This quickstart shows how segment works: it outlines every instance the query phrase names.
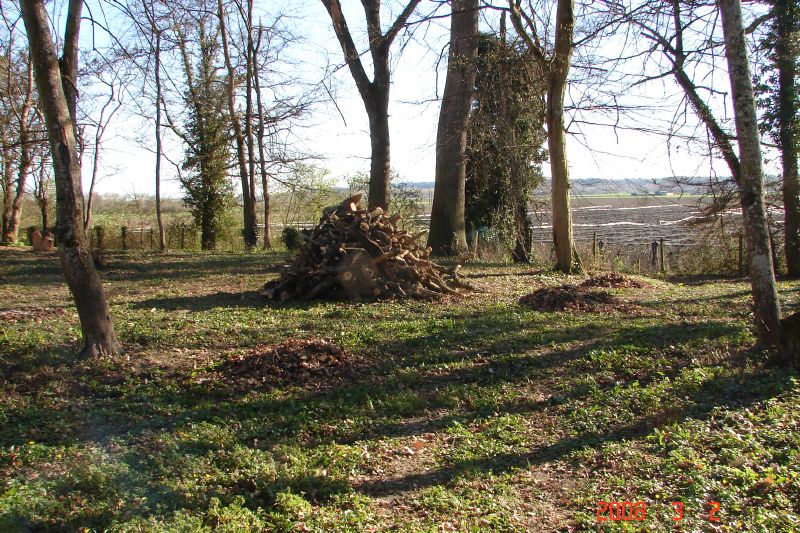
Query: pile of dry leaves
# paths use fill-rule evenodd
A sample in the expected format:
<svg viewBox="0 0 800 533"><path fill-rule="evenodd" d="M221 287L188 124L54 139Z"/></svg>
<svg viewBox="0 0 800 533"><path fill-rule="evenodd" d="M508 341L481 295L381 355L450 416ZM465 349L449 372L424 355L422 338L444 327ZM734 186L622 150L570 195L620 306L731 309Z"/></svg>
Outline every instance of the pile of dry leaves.
<svg viewBox="0 0 800 533"><path fill-rule="evenodd" d="M642 288L648 285L644 282L638 281L618 272L609 272L589 278L578 285L570 284L540 288L520 298L519 303L538 311L566 311L589 312L605 312L615 310L629 313L640 310L639 306L597 288Z"/></svg>
<svg viewBox="0 0 800 533"><path fill-rule="evenodd" d="M275 384L300 384L316 379L336 375L342 368L351 365L351 357L343 349L333 342L325 339L289 339L277 344L257 347L246 353L230 359L217 369L220 378L232 388L242 390L268 387Z"/></svg>
<svg viewBox="0 0 800 533"><path fill-rule="evenodd" d="M520 298L519 303L538 311L578 311L587 312L605 310L619 303L618 299L605 291L592 290L577 285L565 284L564 285L540 288Z"/></svg>
<svg viewBox="0 0 800 533"><path fill-rule="evenodd" d="M593 276L587 279L579 285L582 287L623 288L643 288L649 286L645 282L634 279L620 272L609 272Z"/></svg>

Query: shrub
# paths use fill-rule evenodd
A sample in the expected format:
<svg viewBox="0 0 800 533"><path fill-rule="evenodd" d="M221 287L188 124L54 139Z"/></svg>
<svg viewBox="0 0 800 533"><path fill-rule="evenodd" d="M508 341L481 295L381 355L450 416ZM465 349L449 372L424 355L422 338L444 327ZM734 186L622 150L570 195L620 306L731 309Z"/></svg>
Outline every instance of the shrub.
<svg viewBox="0 0 800 533"><path fill-rule="evenodd" d="M298 249L301 245L301 231L297 228L292 226L288 226L283 228L282 235L282 239L284 244L289 251L293 251Z"/></svg>

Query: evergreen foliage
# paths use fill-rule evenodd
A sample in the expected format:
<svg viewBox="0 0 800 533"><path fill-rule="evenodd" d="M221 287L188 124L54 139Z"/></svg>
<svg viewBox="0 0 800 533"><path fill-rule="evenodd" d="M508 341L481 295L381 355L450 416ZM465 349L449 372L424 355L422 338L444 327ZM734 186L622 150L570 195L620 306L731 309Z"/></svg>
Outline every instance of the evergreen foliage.
<svg viewBox="0 0 800 533"><path fill-rule="evenodd" d="M759 44L759 51L765 54L767 61L761 62L754 79L754 88L756 95L756 103L761 112L760 129L762 134L768 136L773 143L780 143L779 133L782 119L779 106L779 86L777 64L782 58L800 45L800 0L772 0L770 3L774 11L783 10L783 17L774 16L770 21L768 30ZM793 86L789 87L796 109L800 109L800 81L796 77ZM795 116L794 120L787 122L786 126L791 130L796 139L800 132L800 116ZM785 32L790 35L790 42L781 44L778 37ZM788 23L790 28L778 28L780 22ZM794 57L795 68L800 70L796 57ZM792 60L791 56L785 59Z"/></svg>
<svg viewBox="0 0 800 533"><path fill-rule="evenodd" d="M201 229L201 246L203 250L213 250L216 246L217 237L220 232L223 215L232 198L232 189L227 174L230 158L230 146L228 116L224 111L225 85L218 75L215 63L219 45L216 36L207 34L205 26L202 22L199 26L199 39L200 57L193 76L188 76L190 83L185 97L189 114L186 124L186 148L183 168L190 172L185 176L181 177L180 181L185 190L184 202L190 207L196 224Z"/></svg>
<svg viewBox="0 0 800 533"><path fill-rule="evenodd" d="M480 42L475 94L468 132L466 192L466 221L469 232L490 232L514 248L514 260L528 261L530 251L530 220L527 213L534 188L543 180L540 163L546 159L546 153L542 147L545 140L543 86L534 66L517 46L493 35L483 35Z"/></svg>

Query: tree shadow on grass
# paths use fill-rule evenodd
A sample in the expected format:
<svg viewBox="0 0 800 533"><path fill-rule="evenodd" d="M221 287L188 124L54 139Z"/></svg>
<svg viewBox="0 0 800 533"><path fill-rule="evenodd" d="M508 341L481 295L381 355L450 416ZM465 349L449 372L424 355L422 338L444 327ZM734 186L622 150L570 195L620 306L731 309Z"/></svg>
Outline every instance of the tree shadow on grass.
<svg viewBox="0 0 800 533"><path fill-rule="evenodd" d="M159 280L172 280L176 281L196 279L201 279L218 274L234 276L263 274L265 278L274 271L274 266L286 259L279 255L243 254L139 254L109 253L108 258L109 267L103 275L110 281L120 281L129 282Z"/></svg>
<svg viewBox="0 0 800 533"><path fill-rule="evenodd" d="M597 448L609 443L642 438L665 423L660 413L606 431L586 432L576 436L564 438L552 444L541 446L528 452L499 454L481 458L455 461L451 464L423 472L387 479L363 482L355 486L356 490L373 497L385 497L435 485L451 483L459 475L471 472L490 473L498 474L562 459L572 452L588 448ZM791 375L773 372L769 374L754 373L744 376L728 376L707 381L691 396L689 406L669 418L670 422L679 422L691 419L706 419L714 408L742 408L776 395L791 382ZM752 388L753 381L760 381L763 386L747 394L742 394L741 380L749 381Z"/></svg>
<svg viewBox="0 0 800 533"><path fill-rule="evenodd" d="M0 255L1 266L0 271L3 284L25 286L34 286L59 284L65 284L57 252L45 253L35 253L30 251L4 250Z"/></svg>
<svg viewBox="0 0 800 533"><path fill-rule="evenodd" d="M156 309L165 311L184 310L199 312L220 308L257 308L268 307L268 300L260 295L258 291L231 292L221 291L208 294L185 296L159 297L142 300L131 303L130 307L134 309Z"/></svg>
<svg viewBox="0 0 800 533"><path fill-rule="evenodd" d="M470 386L486 387L538 380L550 371L559 380L568 364L596 349L612 348L624 344L655 349L688 341L709 342L721 337L738 335L740 327L711 321L686 325L671 324L623 325L583 324L570 327L535 322L543 317L532 313L526 331L512 310L489 319L477 311L461 317L458 330L446 327L399 341L389 340L369 347L370 356L358 371L326 387L326 383L313 383L311 388L291 394L287 401L261 400L260 412L298 411L307 404L325 406L326 422L334 425L351 416L366 416L376 424L340 434L341 441L351 442L365 436L404 434L403 424L391 418L414 416L428 409L443 408L438 392L444 388ZM253 416L252 403L245 390L230 388L223 382L194 386L186 377L131 372L123 365L116 376L105 367L94 376L79 368L78 374L64 368L75 364L66 351L42 350L35 353L20 353L6 359L10 364L0 369L12 385L39 367L59 366L65 371L49 374L25 394L38 395L56 384L89 381L94 386L68 389L69 394L102 407L93 423L108 428L87 435L126 434L141 428L173 427L184 423ZM64 431L73 415L80 420L86 415L86 405L81 403L78 412L35 405L10 414L11 418L3 440L10 443L22 443L34 433L37 439L61 441L88 437L84 430ZM296 435L308 428L297 413L279 424L284 435ZM203 300L208 309L225 305L231 295ZM382 407L376 412L367 412L366 405L373 402ZM405 402L410 404L401 414L392 410ZM418 402L405 401L409 394L420 397ZM674 361L676 370L688 361ZM160 390L159 382L169 384L168 390ZM163 412L179 412L178 416L164 416ZM557 349L551 347L566 343L572 346ZM279 381L274 388L284 387Z"/></svg>
<svg viewBox="0 0 800 533"><path fill-rule="evenodd" d="M592 374L592 363L587 359L585 364L573 365L594 351L601 352L627 347L657 356L666 348L690 340L709 343L739 333L740 329L731 325L711 322L687 325L656 324L647 326L622 328L611 337L599 338L595 327L555 330L532 339L524 333L489 344L485 348L436 358L437 363L457 362L466 363L445 372L423 373L420 384L412 387L415 392L428 400L428 407L444 408L436 403L436 394L447 387L475 385L487 390L498 385L528 382L540 387L543 381L562 381ZM395 421L379 422L360 431L352 431L337 438L337 442L352 443L364 438L405 437L442 429L457 421L463 423L495 412L525 414L564 404L589 394L589 390L577 388L568 391L541 389L547 395L541 400L518 398L498 405L490 402L483 408L446 416L436 416L423 421L418 419ZM643 388L656 379L673 379L694 363L691 357L683 356L681 352L670 350L665 362L669 367L643 369L600 385L598 391L621 385L626 387L635 382ZM563 343L565 339L578 342L577 346L565 349L547 349L551 343ZM381 350L396 351L396 347L382 347ZM507 352L507 346L516 346L512 353Z"/></svg>

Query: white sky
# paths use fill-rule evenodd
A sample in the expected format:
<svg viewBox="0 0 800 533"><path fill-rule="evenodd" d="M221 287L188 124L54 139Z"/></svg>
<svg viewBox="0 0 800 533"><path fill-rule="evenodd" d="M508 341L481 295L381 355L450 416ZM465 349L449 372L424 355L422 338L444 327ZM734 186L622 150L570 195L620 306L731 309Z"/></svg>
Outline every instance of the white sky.
<svg viewBox="0 0 800 533"><path fill-rule="evenodd" d="M446 44L449 19L432 22L425 31L421 28L400 57L395 56L390 111L392 165L404 181L433 181L435 158L434 146L439 108L436 88L437 76L435 67L439 50ZM710 172L708 159L691 153L680 141L673 140L671 158L664 137L594 126L583 126L583 138L569 137L568 148L571 176L575 178L659 178L672 175L706 175ZM335 76L338 111L331 103L317 106L303 128L294 131L294 137L301 140L297 148L323 156L318 164L328 169L341 183L351 173L368 170L370 146L366 114L348 70L342 67ZM150 138L150 127L139 120L120 116L110 128L102 156L101 179L96 188L100 193L153 194L154 155L130 140L135 136ZM328 16L320 1L303 2L302 13L290 11L295 29L308 40L294 54L308 64L300 70L317 79L326 62L338 65L342 63L342 54L331 28ZM359 0L343 0L346 17L358 43L363 43L365 31L361 6ZM172 168L165 164L162 192L165 196L181 197L181 192ZM657 100L664 92L675 92L674 83L670 79L648 87L643 95ZM444 60L439 71L439 93L444 84ZM90 177L90 166L84 165L84 181ZM172 150L173 159L180 160L182 151ZM723 166L716 164L719 173L727 174ZM339 113L339 109L346 118L346 125ZM289 3L296 10L300 9L297 4ZM84 39L90 31L84 27ZM398 2L388 2L396 8Z"/></svg>

